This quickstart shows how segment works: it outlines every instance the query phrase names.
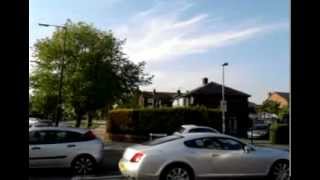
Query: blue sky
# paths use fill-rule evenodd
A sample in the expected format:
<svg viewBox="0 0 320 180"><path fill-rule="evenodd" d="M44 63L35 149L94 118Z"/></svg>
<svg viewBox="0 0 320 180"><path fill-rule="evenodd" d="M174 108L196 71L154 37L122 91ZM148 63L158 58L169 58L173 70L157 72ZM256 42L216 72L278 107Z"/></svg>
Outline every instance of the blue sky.
<svg viewBox="0 0 320 180"><path fill-rule="evenodd" d="M146 61L146 72L155 75L153 84L141 89L146 90L151 90L155 88L159 91L176 91L180 89L184 92L195 88L199 86L203 77L208 77L210 81L221 83L222 72L221 64L229 61L229 65L226 69L226 85L250 94L250 101L260 104L267 96L268 92L275 91L289 91L290 73L290 57L289 52L290 37L289 9L290 5L288 0L270 0L266 1L256 0L170 0L142 0L136 1L128 0L29 0L29 33L30 59L32 59L32 46L36 40L49 36L55 29L38 26L38 23L63 24L68 19L90 23L102 30L112 30L119 39L128 39L123 50L133 62ZM34 67L31 63L29 67L31 72Z"/></svg>

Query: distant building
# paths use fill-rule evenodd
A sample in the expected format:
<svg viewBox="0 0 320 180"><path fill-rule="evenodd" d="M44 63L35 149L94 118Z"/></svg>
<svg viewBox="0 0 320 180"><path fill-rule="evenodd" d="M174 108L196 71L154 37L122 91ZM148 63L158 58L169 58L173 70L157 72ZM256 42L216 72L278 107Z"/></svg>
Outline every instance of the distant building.
<svg viewBox="0 0 320 180"><path fill-rule="evenodd" d="M251 122L249 118L249 106L248 99L250 95L235 89L225 86L225 100L227 101L226 124L226 129L227 133L231 134L240 135L246 135L247 129L251 126ZM222 99L222 87L220 84L213 82L208 82L208 78L203 78L202 82L202 86L199 87L184 94L181 94L175 97L173 104L173 106L190 106L201 105L205 106L209 108L220 108L220 103Z"/></svg>
<svg viewBox="0 0 320 180"><path fill-rule="evenodd" d="M269 100L276 102L280 104L280 108L281 108L285 107L289 105L289 93L285 92L271 92L270 94L269 92L269 97L266 99Z"/></svg>
<svg viewBox="0 0 320 180"><path fill-rule="evenodd" d="M158 92L155 90L153 91L142 91L139 97L139 105L143 107L172 107L173 102L174 98L177 94L178 93L170 92Z"/></svg>

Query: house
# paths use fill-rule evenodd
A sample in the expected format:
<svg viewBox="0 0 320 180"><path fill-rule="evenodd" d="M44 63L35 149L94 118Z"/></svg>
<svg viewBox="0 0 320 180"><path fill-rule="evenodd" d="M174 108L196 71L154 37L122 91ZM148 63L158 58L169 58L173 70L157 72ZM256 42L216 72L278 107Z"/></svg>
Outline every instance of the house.
<svg viewBox="0 0 320 180"><path fill-rule="evenodd" d="M155 90L153 91L142 91L139 97L139 105L143 107L172 107L172 105L174 98L177 94L178 93L170 92L158 92Z"/></svg>
<svg viewBox="0 0 320 180"><path fill-rule="evenodd" d="M276 102L280 104L280 108L281 108L285 107L289 105L289 93L287 92L270 92L269 95L270 96L266 99L269 100Z"/></svg>
<svg viewBox="0 0 320 180"><path fill-rule="evenodd" d="M251 125L251 121L249 118L249 106L248 99L250 95L235 89L225 86L225 99L227 103L226 120L226 133L241 136L245 136L247 130ZM208 78L203 78L202 82L202 86L199 87L184 94L181 94L175 97L173 104L173 106L190 106L201 105L205 106L209 108L220 108L220 103L222 99L222 85L214 82L208 82Z"/></svg>

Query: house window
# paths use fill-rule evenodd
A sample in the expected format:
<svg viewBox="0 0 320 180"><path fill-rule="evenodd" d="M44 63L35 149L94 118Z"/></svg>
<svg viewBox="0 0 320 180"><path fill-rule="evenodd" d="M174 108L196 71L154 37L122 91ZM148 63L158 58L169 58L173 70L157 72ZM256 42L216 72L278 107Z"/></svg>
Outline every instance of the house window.
<svg viewBox="0 0 320 180"><path fill-rule="evenodd" d="M194 102L194 97L191 97L190 100L190 101L191 106Z"/></svg>
<svg viewBox="0 0 320 180"><path fill-rule="evenodd" d="M179 103L179 106L183 106L184 104L184 98L180 98L179 101L178 105Z"/></svg>
<svg viewBox="0 0 320 180"><path fill-rule="evenodd" d="M185 106L188 106L189 104L189 98L185 98Z"/></svg>
<svg viewBox="0 0 320 180"><path fill-rule="evenodd" d="M152 98L148 98L147 101L147 102L152 104L153 103L153 99Z"/></svg>

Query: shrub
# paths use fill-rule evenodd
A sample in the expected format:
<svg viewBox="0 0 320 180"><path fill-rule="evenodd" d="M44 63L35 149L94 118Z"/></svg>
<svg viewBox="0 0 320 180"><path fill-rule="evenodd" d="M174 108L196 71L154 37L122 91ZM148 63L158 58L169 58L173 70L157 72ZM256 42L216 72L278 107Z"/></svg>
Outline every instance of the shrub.
<svg viewBox="0 0 320 180"><path fill-rule="evenodd" d="M288 144L289 142L289 128L288 124L282 124L274 123L271 125L270 132L270 140L272 144Z"/></svg>
<svg viewBox="0 0 320 180"><path fill-rule="evenodd" d="M114 133L119 133L139 135L147 135L150 133L162 133L171 134L179 128L183 124L192 124L209 126L221 131L221 115L219 110L213 109L209 109L201 107L191 107L189 108L161 108L153 109L149 108L139 109L122 109L114 110L110 112L110 118L108 122L107 128L107 132Z"/></svg>

